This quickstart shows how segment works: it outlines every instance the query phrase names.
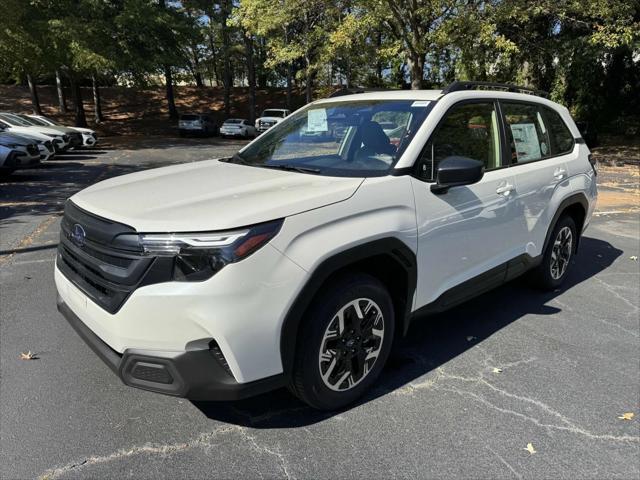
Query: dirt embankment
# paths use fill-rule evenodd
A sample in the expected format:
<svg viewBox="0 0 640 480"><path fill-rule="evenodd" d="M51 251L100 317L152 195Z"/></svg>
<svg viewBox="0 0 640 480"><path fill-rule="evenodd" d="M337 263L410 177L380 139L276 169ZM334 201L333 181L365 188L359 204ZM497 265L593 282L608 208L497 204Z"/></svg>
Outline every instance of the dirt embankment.
<svg viewBox="0 0 640 480"><path fill-rule="evenodd" d="M82 89L87 120L90 126L96 129L101 136L128 135L172 135L176 133L175 125L168 120L168 111L164 87L156 87L144 89L121 87L101 87L102 110L106 122L96 125L93 121L94 111L92 91L86 87ZM222 87L202 87L177 86L175 90L175 100L178 111L183 113L196 112L212 112L220 121L224 120ZM0 85L0 111L12 111L29 113L33 110L27 87ZM70 93L66 91L69 113L61 115L58 110L58 102L55 86L38 86L38 92L43 113L46 115L69 124L74 123L73 104ZM286 97L284 89L258 89L257 94L257 113L267 107L284 108ZM237 87L232 90L231 101L231 116L248 117L249 105L248 88ZM297 108L305 104L302 90L294 90L293 101L293 108Z"/></svg>

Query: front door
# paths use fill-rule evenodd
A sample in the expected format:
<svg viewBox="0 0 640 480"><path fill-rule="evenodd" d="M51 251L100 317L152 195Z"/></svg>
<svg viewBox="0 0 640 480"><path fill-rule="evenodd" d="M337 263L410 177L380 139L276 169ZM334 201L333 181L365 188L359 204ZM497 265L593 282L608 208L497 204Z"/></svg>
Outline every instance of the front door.
<svg viewBox="0 0 640 480"><path fill-rule="evenodd" d="M485 100L459 103L449 109L430 138L416 164L416 178L412 179L416 205L418 240L418 280L415 309L433 302L444 293L466 281L482 275L481 289L490 289L503 281L505 270L502 265L516 255L518 231L522 229L522 214L516 201L515 182L511 169L502 165L500 126L495 101ZM430 186L434 181L438 163L449 156L462 156L482 161L485 165L485 175L477 184L451 188L444 194L431 193Z"/></svg>

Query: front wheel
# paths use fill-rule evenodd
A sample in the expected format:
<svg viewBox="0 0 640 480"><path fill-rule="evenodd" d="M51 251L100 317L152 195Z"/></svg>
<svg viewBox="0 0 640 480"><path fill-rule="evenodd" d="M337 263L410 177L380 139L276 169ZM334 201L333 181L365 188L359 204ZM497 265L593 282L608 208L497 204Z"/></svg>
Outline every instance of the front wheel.
<svg viewBox="0 0 640 480"><path fill-rule="evenodd" d="M304 319L293 372L291 390L303 401L315 408L323 410L335 410L350 404L370 388L381 372L390 352L394 334L395 322L392 300L385 286L377 279L368 275L359 274L346 277L332 284L330 288L317 297L308 312L308 317Z"/></svg>
<svg viewBox="0 0 640 480"><path fill-rule="evenodd" d="M577 231L574 220L569 216L565 215L559 219L555 226L543 255L543 259L541 263L532 273L533 279L536 285L541 288L547 290L551 290L560 286L566 278L573 255L576 251Z"/></svg>

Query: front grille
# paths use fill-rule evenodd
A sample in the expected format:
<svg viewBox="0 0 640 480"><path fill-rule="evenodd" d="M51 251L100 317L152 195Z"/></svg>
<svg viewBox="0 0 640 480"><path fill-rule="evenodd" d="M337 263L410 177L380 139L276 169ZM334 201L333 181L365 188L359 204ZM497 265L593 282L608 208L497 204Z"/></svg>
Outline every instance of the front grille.
<svg viewBox="0 0 640 480"><path fill-rule="evenodd" d="M53 150L53 146L51 141L45 141L44 144L46 148L50 151Z"/></svg>
<svg viewBox="0 0 640 480"><path fill-rule="evenodd" d="M70 133L69 136L70 144L73 146L81 145L83 140L82 139L82 134L80 133Z"/></svg>
<svg viewBox="0 0 640 480"><path fill-rule="evenodd" d="M123 304L131 293L144 283L147 272L151 270L156 259L143 256L140 249L129 241L125 248L122 244L114 245L120 236L126 234L135 234L135 230L129 226L101 218L84 211L68 200L61 224L61 230L57 261L58 268L67 278L97 304L110 313L115 313ZM153 277L150 281L163 281L171 272L164 276L156 267ZM73 235L75 227L79 226L84 233L83 241L78 240L78 235Z"/></svg>

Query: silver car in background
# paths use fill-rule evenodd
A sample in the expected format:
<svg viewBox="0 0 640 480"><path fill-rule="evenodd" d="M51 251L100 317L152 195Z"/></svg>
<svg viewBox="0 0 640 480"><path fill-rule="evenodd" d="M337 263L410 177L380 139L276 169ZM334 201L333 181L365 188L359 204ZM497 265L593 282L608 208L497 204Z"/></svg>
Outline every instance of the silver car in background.
<svg viewBox="0 0 640 480"><path fill-rule="evenodd" d="M15 152L12 163L11 168L23 168L37 165L40 161L40 152L37 142L31 139L17 135L9 134L0 132L0 143L3 147L11 149Z"/></svg>
<svg viewBox="0 0 640 480"><path fill-rule="evenodd" d="M32 121L41 126L56 127L63 127L80 133L82 138L82 146L89 147L94 147L98 142L98 137L95 131L91 129L82 127L75 127L64 125L50 118L40 115L25 115L22 117L28 117Z"/></svg>

